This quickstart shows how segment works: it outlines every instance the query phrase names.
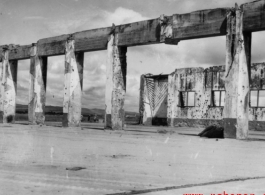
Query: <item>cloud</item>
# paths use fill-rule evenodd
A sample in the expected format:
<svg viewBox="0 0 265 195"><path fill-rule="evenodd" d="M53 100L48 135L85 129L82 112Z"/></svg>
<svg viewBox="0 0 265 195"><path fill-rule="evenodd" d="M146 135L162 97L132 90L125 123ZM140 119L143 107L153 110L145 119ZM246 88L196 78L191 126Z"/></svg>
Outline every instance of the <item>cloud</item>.
<svg viewBox="0 0 265 195"><path fill-rule="evenodd" d="M63 34L68 34L73 33L73 31L82 25L87 21L85 20L69 20L61 19L63 20L51 21L47 22L47 26L48 26L50 31L54 34L61 35L59 34L65 33Z"/></svg>
<svg viewBox="0 0 265 195"><path fill-rule="evenodd" d="M94 98L100 98L105 91L105 85L101 85L103 86L91 87L90 87L83 91L83 94L90 96L93 95Z"/></svg>
<svg viewBox="0 0 265 195"><path fill-rule="evenodd" d="M50 32L54 34L59 34L57 35L63 34L72 33L89 29L111 26L113 22L117 25L129 23L148 19L150 18L145 17L138 13L132 10L121 7L119 7L113 12L111 12L99 9L91 9L90 11L86 11L74 12L69 14L63 18L59 19L52 20L46 21L46 24L49 29Z"/></svg>
<svg viewBox="0 0 265 195"><path fill-rule="evenodd" d="M16 100L18 104L28 104L29 98L30 79L29 74L30 60L26 59L28 60L19 60L18 62L17 79L17 96Z"/></svg>
<svg viewBox="0 0 265 195"><path fill-rule="evenodd" d="M169 9L173 7L173 8L177 7L174 10L174 14L177 13L179 14L193 12L193 11L209 9L221 8L228 7L234 7L236 2L239 5L249 2L251 2L251 0L221 0L223 1L215 0L184 0L186 1L180 0L166 0L165 8L166 7Z"/></svg>
<svg viewBox="0 0 265 195"><path fill-rule="evenodd" d="M28 59L24 60L19 60L18 63L18 70L21 71L25 71L29 70L30 62L30 60Z"/></svg>
<svg viewBox="0 0 265 195"><path fill-rule="evenodd" d="M40 16L26 16L22 18L24 19L22 20L39 20L46 19L44 17Z"/></svg>
<svg viewBox="0 0 265 195"><path fill-rule="evenodd" d="M130 23L144 20L148 20L150 18L142 16L141 14L129 9L124 8L120 7L114 11L114 13L105 12L106 23L110 24L115 23L116 25Z"/></svg>

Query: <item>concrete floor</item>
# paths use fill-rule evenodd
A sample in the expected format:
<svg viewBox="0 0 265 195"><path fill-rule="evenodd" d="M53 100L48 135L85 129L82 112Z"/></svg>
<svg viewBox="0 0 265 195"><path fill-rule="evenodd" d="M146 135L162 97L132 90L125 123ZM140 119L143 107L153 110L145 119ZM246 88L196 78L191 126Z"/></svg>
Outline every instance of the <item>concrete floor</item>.
<svg viewBox="0 0 265 195"><path fill-rule="evenodd" d="M127 126L125 131L102 131L102 124L83 124L81 128L61 128L59 123L49 123L45 126L33 126L22 124L0 124L0 194L96 194L183 194L202 193L207 194L216 193L248 193L265 194L265 189L264 185L265 179L265 132L250 132L250 140L244 141L229 139L206 139L194 136L203 129L188 128L145 127L141 126ZM81 167L86 168L77 171L67 170L75 167Z"/></svg>

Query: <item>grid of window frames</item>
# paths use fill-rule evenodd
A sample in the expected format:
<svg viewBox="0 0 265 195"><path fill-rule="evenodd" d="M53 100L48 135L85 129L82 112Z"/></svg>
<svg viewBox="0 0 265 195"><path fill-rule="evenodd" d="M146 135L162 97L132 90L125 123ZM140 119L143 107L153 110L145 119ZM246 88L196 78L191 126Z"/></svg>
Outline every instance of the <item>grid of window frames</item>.
<svg viewBox="0 0 265 195"><path fill-rule="evenodd" d="M225 72L223 71L208 71L205 78L206 80L206 88L210 88L211 90L211 106L214 107L224 107L225 101L225 97L226 93L224 85L224 80L223 82L222 78Z"/></svg>
<svg viewBox="0 0 265 195"><path fill-rule="evenodd" d="M193 91L180 91L179 94L179 106L182 107L194 107L195 105L195 92Z"/></svg>
<svg viewBox="0 0 265 195"><path fill-rule="evenodd" d="M194 107L195 105L195 97L196 93L193 91L192 91L194 83L192 82L195 76L189 73L183 73L185 74L180 74L180 84L179 99L178 106L183 108L184 107Z"/></svg>
<svg viewBox="0 0 265 195"><path fill-rule="evenodd" d="M250 93L250 107L265 107L265 90L260 90L256 89L258 90L251 90Z"/></svg>
<svg viewBox="0 0 265 195"><path fill-rule="evenodd" d="M221 78L224 74L224 71L209 71L208 73L207 71L206 81L208 78L208 85L205 87L211 89L211 106L214 107L224 107L225 102L225 98L226 92L224 87L224 83L221 79ZM177 104L181 107L194 107L195 105L195 94L197 94L193 91L180 91L179 94L179 104Z"/></svg>
<svg viewBox="0 0 265 195"><path fill-rule="evenodd" d="M225 93L227 93L223 90L213 90L211 96L211 106L216 107L224 107L225 99Z"/></svg>

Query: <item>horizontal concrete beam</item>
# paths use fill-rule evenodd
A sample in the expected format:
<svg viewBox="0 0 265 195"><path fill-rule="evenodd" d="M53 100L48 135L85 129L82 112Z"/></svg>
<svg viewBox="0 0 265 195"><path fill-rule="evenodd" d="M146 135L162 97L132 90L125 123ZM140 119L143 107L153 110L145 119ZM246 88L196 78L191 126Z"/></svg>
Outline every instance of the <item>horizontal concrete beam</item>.
<svg viewBox="0 0 265 195"><path fill-rule="evenodd" d="M265 30L265 0L259 0L241 5L242 6L243 6L244 13L243 18L243 31L248 31L252 32Z"/></svg>
<svg viewBox="0 0 265 195"><path fill-rule="evenodd" d="M183 40L188 39L193 39L197 38L210 37L224 35L226 34L226 20L227 12L231 9L229 8L217 8L219 9L215 9L207 10L197 11L185 14L174 14L173 17L173 39Z"/></svg>
<svg viewBox="0 0 265 195"><path fill-rule="evenodd" d="M24 45L22 46L16 46L16 47L11 49L9 52L9 60L27 59L31 58L30 57L30 47L31 49L32 45ZM2 46L0 46L0 51L7 46L4 45ZM1 59L0 59L1 61L3 60Z"/></svg>
<svg viewBox="0 0 265 195"><path fill-rule="evenodd" d="M119 46L128 46L148 44L155 43L160 43L160 29L158 29L159 23L159 19L152 19L154 20L149 20L122 25L116 27L114 32L119 33ZM75 41L76 45L75 51L83 51L87 52L90 51L94 51L105 50L107 47L108 38L110 33L112 29L111 27L106 27L108 28L103 28L90 30L79 32L72 34ZM50 38L42 39L38 41L38 49L39 55L59 55L64 54L65 40L71 35L64 35Z"/></svg>
<svg viewBox="0 0 265 195"><path fill-rule="evenodd" d="M219 8L214 9L197 11L185 14L175 14L169 17L169 21L172 23L173 33L171 39L161 39L160 34L161 27L159 18L155 19L137 22L116 26L115 32L119 34L119 46L127 46L144 45L160 43L175 44L182 40L226 35L226 16L230 8ZM83 31L65 35L42 39L37 42L38 52L38 56L46 56L61 55L65 53L64 48L65 42L70 35L74 38L76 45L76 52L80 51L84 52L104 50L106 49L109 35L113 28L111 27L110 27L96 29ZM250 32L265 30L265 0L261 0L243 4L244 13L243 24L244 31L252 31ZM29 58L29 51L30 45L20 46L17 50L10 51L10 60L15 59L24 59Z"/></svg>

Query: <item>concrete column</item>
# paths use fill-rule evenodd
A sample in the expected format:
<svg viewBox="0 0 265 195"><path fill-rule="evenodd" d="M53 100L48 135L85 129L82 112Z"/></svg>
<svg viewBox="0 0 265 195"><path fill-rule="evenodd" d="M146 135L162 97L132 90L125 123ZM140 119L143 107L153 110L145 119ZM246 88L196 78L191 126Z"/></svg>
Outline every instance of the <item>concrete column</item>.
<svg viewBox="0 0 265 195"><path fill-rule="evenodd" d="M113 55L114 35L111 34L108 42L107 49L107 63L106 74L106 78L105 97L105 120L104 128L107 129L112 129L112 116L111 112L112 102L112 97L113 79Z"/></svg>
<svg viewBox="0 0 265 195"><path fill-rule="evenodd" d="M105 102L105 129L122 130L124 126L124 114L125 116L124 107L124 102L126 90L126 80L127 64L126 59L127 47L118 47L118 38L119 40L118 34L111 34L108 42L107 49L108 54L107 65L107 77L106 81Z"/></svg>
<svg viewBox="0 0 265 195"><path fill-rule="evenodd" d="M28 112L28 116L30 124L44 124L45 118L45 110L46 96L47 64L47 57L39 57L37 53L37 48L36 44L32 44L32 46L30 50L30 86L29 95Z"/></svg>
<svg viewBox="0 0 265 195"><path fill-rule="evenodd" d="M246 139L248 136L248 127L249 93L250 56L251 48L251 33L243 34L243 7L239 8L236 4L235 12L228 13L227 22L227 31L226 58L226 76L225 81L226 95L224 111L224 136L229 138Z"/></svg>
<svg viewBox="0 0 265 195"><path fill-rule="evenodd" d="M15 60L9 61L9 50L5 48L3 51L2 56L2 70L1 91L1 103L0 101L1 114L3 119L3 123L13 123L15 122L16 102L16 92L17 72L17 60Z"/></svg>
<svg viewBox="0 0 265 195"><path fill-rule="evenodd" d="M176 84L175 80L175 76L176 76L175 72L174 72L168 75L168 97L167 117L168 126L174 127L174 122L175 114L174 116L176 106L175 91L175 84Z"/></svg>
<svg viewBox="0 0 265 195"><path fill-rule="evenodd" d="M73 39L69 38L66 43L65 48L65 69L64 90L63 113L63 117L62 126L64 127L73 126L71 127L76 127L80 126L81 121L82 99L82 88L83 74L83 70L84 52L75 54L75 48L74 50L75 43Z"/></svg>
<svg viewBox="0 0 265 195"><path fill-rule="evenodd" d="M237 101L237 83L232 81L237 79L239 75L235 74L238 72L238 67L234 62L234 57L236 53L236 13L232 11L227 15L227 25L226 46L226 69L225 76L226 74L225 83L226 93L224 111L223 110L224 130L224 136L227 138L235 138L236 136L236 131L237 119L236 121L237 113L237 107L236 109Z"/></svg>

